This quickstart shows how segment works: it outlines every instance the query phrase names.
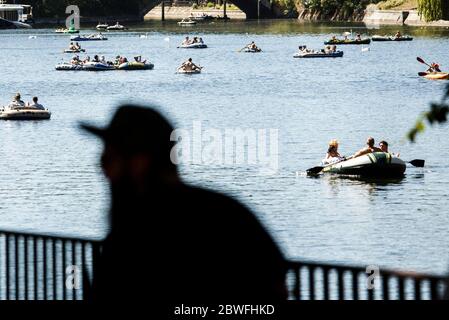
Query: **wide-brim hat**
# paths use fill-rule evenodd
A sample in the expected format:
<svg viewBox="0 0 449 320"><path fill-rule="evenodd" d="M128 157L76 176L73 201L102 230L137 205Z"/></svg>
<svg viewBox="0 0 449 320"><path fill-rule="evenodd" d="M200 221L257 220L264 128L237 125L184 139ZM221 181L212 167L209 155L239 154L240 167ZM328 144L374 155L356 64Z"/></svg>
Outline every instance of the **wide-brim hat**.
<svg viewBox="0 0 449 320"><path fill-rule="evenodd" d="M163 161L168 161L170 157L170 152L175 143L169 139L174 129L166 118L161 115L158 111L150 108L133 105L126 105L119 107L108 126L104 127L95 126L88 123L80 123L80 127L100 138L106 143L112 144L121 150L128 153L143 152L152 153L153 156Z"/></svg>

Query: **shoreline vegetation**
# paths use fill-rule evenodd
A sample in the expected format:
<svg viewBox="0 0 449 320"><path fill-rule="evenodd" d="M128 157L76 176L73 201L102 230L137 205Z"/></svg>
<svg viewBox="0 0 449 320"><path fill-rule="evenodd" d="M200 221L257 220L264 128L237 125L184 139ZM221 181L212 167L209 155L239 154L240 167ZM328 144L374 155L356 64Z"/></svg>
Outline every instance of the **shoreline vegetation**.
<svg viewBox="0 0 449 320"><path fill-rule="evenodd" d="M383 24L387 25L402 24L407 18L410 25L449 27L449 0L443 0L318 0L272 0L272 8L275 18L296 18L303 21L338 22L364 22L368 24ZM67 5L78 5L80 9L82 22L91 22L95 20L108 19L126 21L142 21L144 14L142 16L143 0L130 0L126 1L118 0L22 0L23 4L32 4L37 23L61 23L67 16L65 9ZM222 9L223 3L214 1L206 2L204 6L193 5L187 8L204 11ZM229 2L227 8L230 13L234 10L240 10Z"/></svg>

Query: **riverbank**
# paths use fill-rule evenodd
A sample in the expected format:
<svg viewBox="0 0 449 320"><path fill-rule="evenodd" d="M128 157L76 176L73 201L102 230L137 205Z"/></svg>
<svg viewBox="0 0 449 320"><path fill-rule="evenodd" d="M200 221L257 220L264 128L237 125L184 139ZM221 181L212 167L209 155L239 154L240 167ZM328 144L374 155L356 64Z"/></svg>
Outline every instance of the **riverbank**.
<svg viewBox="0 0 449 320"><path fill-rule="evenodd" d="M200 15L203 13L215 17L219 16L223 17L223 9L206 8L208 7L194 9L189 6L165 6L165 19L172 20L174 19L178 20L189 17L191 14L196 15ZM162 14L162 6L158 5L145 15L144 20L161 20ZM231 19L237 19L241 20L246 19L246 14L242 11L238 9L226 9L226 15Z"/></svg>
<svg viewBox="0 0 449 320"><path fill-rule="evenodd" d="M441 27L449 27L449 21L443 20L428 22L424 21L419 15L417 10L379 10L372 7L368 7L363 18L362 22L368 25L399 25L418 26Z"/></svg>

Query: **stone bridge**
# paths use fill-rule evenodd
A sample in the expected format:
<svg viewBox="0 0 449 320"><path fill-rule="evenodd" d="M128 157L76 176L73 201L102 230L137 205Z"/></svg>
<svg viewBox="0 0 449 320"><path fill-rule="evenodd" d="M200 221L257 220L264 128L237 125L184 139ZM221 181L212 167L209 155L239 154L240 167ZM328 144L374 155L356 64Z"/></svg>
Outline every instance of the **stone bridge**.
<svg viewBox="0 0 449 320"><path fill-rule="evenodd" d="M272 18L273 16L270 0L234 0L231 2L246 14L247 19L252 19L263 18ZM151 10L162 2L162 0L140 0L140 9L139 7L140 16L143 17Z"/></svg>

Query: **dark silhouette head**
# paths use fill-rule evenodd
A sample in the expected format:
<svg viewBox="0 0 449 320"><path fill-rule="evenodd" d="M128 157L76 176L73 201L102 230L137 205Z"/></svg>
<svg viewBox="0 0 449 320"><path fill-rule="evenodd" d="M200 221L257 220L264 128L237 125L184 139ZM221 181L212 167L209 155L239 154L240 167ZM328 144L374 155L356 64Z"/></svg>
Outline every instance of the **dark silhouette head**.
<svg viewBox="0 0 449 320"><path fill-rule="evenodd" d="M37 103L38 101L38 97L33 97L32 99L34 103Z"/></svg>
<svg viewBox="0 0 449 320"><path fill-rule="evenodd" d="M374 138L370 137L368 137L367 140L367 142L366 142L369 147L373 147L375 142Z"/></svg>
<svg viewBox="0 0 449 320"><path fill-rule="evenodd" d="M119 107L108 127L100 128L83 123L81 127L101 138L105 145L101 161L102 167L111 184L125 183L130 187L148 187L152 184L159 183L177 176L177 170L170 158L170 153L175 143L170 138L173 128L167 120L155 110L149 108L133 105L126 105Z"/></svg>
<svg viewBox="0 0 449 320"><path fill-rule="evenodd" d="M192 62L192 58L189 58L188 61L191 62Z"/></svg>

